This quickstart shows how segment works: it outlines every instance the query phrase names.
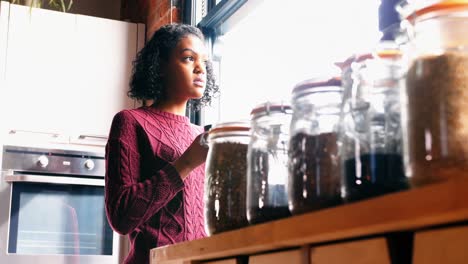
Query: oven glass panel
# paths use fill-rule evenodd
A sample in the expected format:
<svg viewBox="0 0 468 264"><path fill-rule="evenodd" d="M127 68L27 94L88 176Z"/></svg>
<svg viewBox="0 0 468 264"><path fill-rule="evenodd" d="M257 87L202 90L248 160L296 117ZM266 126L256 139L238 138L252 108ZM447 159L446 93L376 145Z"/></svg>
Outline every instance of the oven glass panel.
<svg viewBox="0 0 468 264"><path fill-rule="evenodd" d="M29 183L13 183L8 252L25 255L34 254L91 255L112 255L113 234L106 217L104 207L104 187L100 186L68 185L60 185Z"/></svg>

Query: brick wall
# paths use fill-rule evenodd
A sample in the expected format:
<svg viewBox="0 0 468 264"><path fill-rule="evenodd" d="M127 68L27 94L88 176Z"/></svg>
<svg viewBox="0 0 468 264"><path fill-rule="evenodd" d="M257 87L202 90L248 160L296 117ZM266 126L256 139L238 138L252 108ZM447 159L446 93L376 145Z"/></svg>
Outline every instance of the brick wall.
<svg viewBox="0 0 468 264"><path fill-rule="evenodd" d="M178 23L182 21L182 12L183 0L122 0L122 8L121 10L122 20L146 24L147 38L149 38L157 29L163 25L171 23Z"/></svg>
<svg viewBox="0 0 468 264"><path fill-rule="evenodd" d="M147 10L148 6L149 0L122 0L121 3L121 20L137 23L145 23L146 21L146 14L145 10Z"/></svg>

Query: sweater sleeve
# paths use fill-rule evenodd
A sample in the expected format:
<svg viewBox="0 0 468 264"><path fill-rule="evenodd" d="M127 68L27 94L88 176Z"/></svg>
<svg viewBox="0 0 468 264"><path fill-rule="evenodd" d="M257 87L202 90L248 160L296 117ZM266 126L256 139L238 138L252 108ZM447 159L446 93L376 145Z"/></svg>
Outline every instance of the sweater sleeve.
<svg viewBox="0 0 468 264"><path fill-rule="evenodd" d="M140 170L140 156L138 149L137 133L138 129L137 122L131 114L124 110L115 116L112 123L108 142L106 148L106 178L105 199L106 213L111 226L117 232L124 235L129 233L147 221L170 201L179 192L183 190L184 184L180 176L174 167L169 163L160 170L155 172L153 176L145 181L141 181Z"/></svg>

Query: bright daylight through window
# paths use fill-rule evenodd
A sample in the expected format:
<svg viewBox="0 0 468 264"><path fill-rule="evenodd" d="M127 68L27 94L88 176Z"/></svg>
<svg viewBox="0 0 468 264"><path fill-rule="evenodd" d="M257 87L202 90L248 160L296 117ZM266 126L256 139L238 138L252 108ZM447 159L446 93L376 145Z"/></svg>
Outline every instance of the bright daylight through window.
<svg viewBox="0 0 468 264"><path fill-rule="evenodd" d="M319 76L331 70L334 62L342 61L356 52L369 50L378 42L380 35L378 28L378 9L379 1L373 0L348 1L342 0L313 1L309 0L265 0L234 26L224 36L219 36L215 43L215 51L220 57L220 73L219 77L221 92L219 104L214 102L214 107L205 109L204 123L208 124L249 118L249 113L255 105L269 100L289 102L291 91L294 85L303 80Z"/></svg>

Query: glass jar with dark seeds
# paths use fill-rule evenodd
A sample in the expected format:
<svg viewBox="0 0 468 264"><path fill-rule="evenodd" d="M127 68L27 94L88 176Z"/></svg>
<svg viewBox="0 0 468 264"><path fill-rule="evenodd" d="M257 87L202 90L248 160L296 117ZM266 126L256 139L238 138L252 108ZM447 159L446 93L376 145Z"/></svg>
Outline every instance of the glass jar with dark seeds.
<svg viewBox="0 0 468 264"><path fill-rule="evenodd" d="M342 202L340 189L341 181L337 148L337 138L342 92L341 81L338 73L322 78L310 79L296 85L293 90L292 99L293 116L291 121L289 151L289 184L288 188L289 202L289 208L293 214L299 214L328 207L335 206Z"/></svg>
<svg viewBox="0 0 468 264"><path fill-rule="evenodd" d="M207 155L205 175L205 228L208 234L211 235L247 226L248 224L246 213L246 188L247 166L247 152L250 135L250 126L248 122L227 122L218 124L209 131L207 141L209 146L209 150Z"/></svg>
<svg viewBox="0 0 468 264"><path fill-rule="evenodd" d="M402 97L405 103L402 108L404 139L405 169L412 186L417 187L468 176L468 33L468 1L423 1L422 5L412 1L402 1L398 9L405 20L403 24L408 28L411 34L406 56L408 60L408 72L402 82Z"/></svg>
<svg viewBox="0 0 468 264"><path fill-rule="evenodd" d="M374 55L362 61L352 63L352 74L348 75L354 85L345 87L345 95L343 99L342 120L339 138L341 171L343 178L342 194L345 201L355 201L405 189L409 186L404 172L402 154L402 136L400 114L400 91L399 80L402 76L401 53L396 45L391 42L382 42Z"/></svg>
<svg viewBox="0 0 468 264"><path fill-rule="evenodd" d="M287 166L288 158L289 130L292 111L290 105L279 102L265 102L254 108L251 113L251 138L248 150L247 191L247 217L250 224L260 223L290 216L288 205L287 187L288 177L288 171Z"/></svg>

